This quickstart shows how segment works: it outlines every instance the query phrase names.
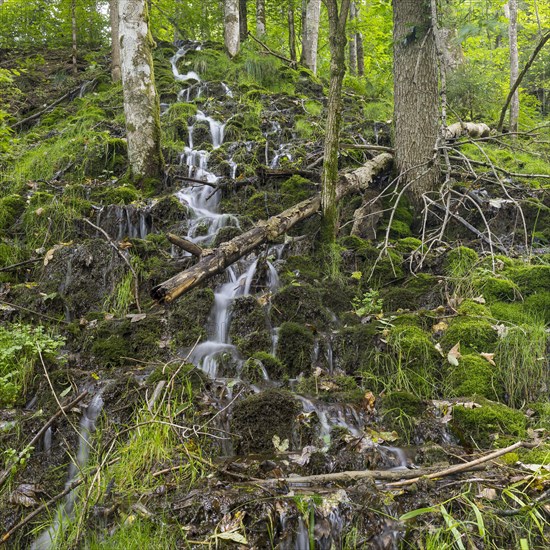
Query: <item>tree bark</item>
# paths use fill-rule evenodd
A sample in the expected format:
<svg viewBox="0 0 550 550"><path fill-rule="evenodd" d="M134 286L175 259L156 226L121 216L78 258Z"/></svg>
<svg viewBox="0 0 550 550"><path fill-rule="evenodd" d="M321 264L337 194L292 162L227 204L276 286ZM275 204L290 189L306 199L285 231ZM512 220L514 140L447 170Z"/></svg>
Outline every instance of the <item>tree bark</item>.
<svg viewBox="0 0 550 550"><path fill-rule="evenodd" d="M159 101L155 86L153 63L151 49L153 42L148 26L148 13L145 0L119 0L119 31L121 50L121 69L129 160L132 176L138 180L146 178L160 178L163 170L163 161L160 146L160 112Z"/></svg>
<svg viewBox="0 0 550 550"><path fill-rule="evenodd" d="M247 15L247 0L239 0L239 31L240 41L245 42L248 36Z"/></svg>
<svg viewBox="0 0 550 550"><path fill-rule="evenodd" d="M155 287L152 291L153 298L160 301L171 302L213 275L223 272L225 268L252 251L262 243L275 240L299 222L317 213L321 205L321 196L317 194L313 197L304 201L265 221L259 222L255 227L248 231L223 244L208 255L203 255L201 260L197 264ZM336 194L336 200L340 200L347 195L357 192L368 187L374 176L389 168L393 157L387 153L382 153L357 170L342 175L340 179Z"/></svg>
<svg viewBox="0 0 550 550"><path fill-rule="evenodd" d="M72 69L74 74L77 74L78 70L77 63L77 32L76 9L76 0L71 0L71 16L72 38Z"/></svg>
<svg viewBox="0 0 550 550"><path fill-rule="evenodd" d="M329 23L329 44L331 57L330 66L330 78L325 133L324 156L321 197L323 219L321 233L321 240L326 244L333 243L336 238L338 215L336 196L336 189L338 181L338 161L339 137L341 114L341 92L345 69L346 24L349 10L350 0L342 0L339 13L337 0L326 0Z"/></svg>
<svg viewBox="0 0 550 550"><path fill-rule="evenodd" d="M118 0L110 0L109 4L111 32L111 73L113 82L119 82L121 79L120 46L119 35L119 13Z"/></svg>
<svg viewBox="0 0 550 550"><path fill-rule="evenodd" d="M261 39L265 35L266 31L266 25L265 4L265 0L256 0L256 32L257 36Z"/></svg>
<svg viewBox="0 0 550 550"><path fill-rule="evenodd" d="M429 0L393 0L394 37L394 110L396 162L402 183L410 185L409 194L414 204L419 207L423 205L422 195L435 188L438 177L438 167L436 145L439 129L438 74L434 35L431 24L431 9Z"/></svg>
<svg viewBox="0 0 550 550"><path fill-rule="evenodd" d="M225 0L224 23L224 40L226 49L230 57L233 57L238 54L240 47L240 37L239 8L239 0Z"/></svg>
<svg viewBox="0 0 550 550"><path fill-rule="evenodd" d="M509 16L509 40L510 62L510 87L511 89L518 78L519 70L519 61L517 35L517 21L518 5L517 0L509 0L508 4ZM510 118L509 131L513 133L517 132L520 103L519 102L519 90L516 88L512 95L510 106Z"/></svg>
<svg viewBox="0 0 550 550"><path fill-rule="evenodd" d="M300 62L315 74L317 70L317 51L319 30L320 18L321 0L308 0L306 4L305 13L305 19L302 23L302 49Z"/></svg>
<svg viewBox="0 0 550 550"><path fill-rule="evenodd" d="M294 11L295 7L294 4L294 0L289 0L289 4L287 10L287 14L289 34L288 33L289 43L289 50L290 58L295 64L297 60L296 49L296 41L295 22Z"/></svg>
<svg viewBox="0 0 550 550"><path fill-rule="evenodd" d="M364 76L364 55L363 38L361 33L357 32L355 36L356 45L357 53L357 75L360 77ZM357 10L357 16L359 19L359 13Z"/></svg>
<svg viewBox="0 0 550 550"><path fill-rule="evenodd" d="M351 32L349 43L349 68L350 74L355 76L357 73L357 48L356 35L355 30L353 24L356 17L356 7L353 1L350 5L349 14L349 20L352 31Z"/></svg>

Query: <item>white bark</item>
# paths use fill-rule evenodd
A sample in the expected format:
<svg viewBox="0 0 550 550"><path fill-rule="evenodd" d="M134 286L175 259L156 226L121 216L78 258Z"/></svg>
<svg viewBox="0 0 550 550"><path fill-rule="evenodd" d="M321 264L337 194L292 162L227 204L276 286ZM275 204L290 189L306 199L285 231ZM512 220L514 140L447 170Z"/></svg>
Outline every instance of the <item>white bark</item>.
<svg viewBox="0 0 550 550"><path fill-rule="evenodd" d="M240 35L239 12L239 0L225 0L224 25L224 37L226 50L231 57L234 57L239 52L240 46Z"/></svg>
<svg viewBox="0 0 550 550"><path fill-rule="evenodd" d="M320 16L321 0L308 0L305 12L305 20L302 24L302 51L301 62L315 74L317 70L317 51L319 30Z"/></svg>
<svg viewBox="0 0 550 550"><path fill-rule="evenodd" d="M155 86L151 48L153 42L148 27L148 14L145 0L119 0L119 35L121 50L121 68L129 161L132 174L137 179L160 176L162 169L162 158L160 150L160 121L159 102Z"/></svg>
<svg viewBox="0 0 550 550"><path fill-rule="evenodd" d="M265 0L256 0L256 33L259 38L263 37L266 32L266 23L265 4Z"/></svg>
<svg viewBox="0 0 550 550"><path fill-rule="evenodd" d="M509 0L508 4L509 16L509 38L510 60L510 87L512 87L518 78L519 72L519 62L517 36L517 20L518 4L517 0ZM513 95L510 104L510 126L509 131L513 133L517 132L518 127L519 107L519 92L517 89Z"/></svg>
<svg viewBox="0 0 550 550"><path fill-rule="evenodd" d="M121 79L120 54L119 27L119 13L118 0L110 0L109 4L111 32L111 73L113 82L119 82Z"/></svg>

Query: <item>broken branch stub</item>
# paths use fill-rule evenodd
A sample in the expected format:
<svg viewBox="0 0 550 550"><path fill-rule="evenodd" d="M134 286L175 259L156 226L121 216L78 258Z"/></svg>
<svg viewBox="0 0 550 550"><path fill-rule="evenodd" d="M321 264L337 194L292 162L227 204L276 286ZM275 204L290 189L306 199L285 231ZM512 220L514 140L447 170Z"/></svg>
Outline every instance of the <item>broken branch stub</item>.
<svg viewBox="0 0 550 550"><path fill-rule="evenodd" d="M320 193L299 203L277 215L263 221L258 222L254 228L238 236L214 249L211 254L202 257L196 264L153 288L151 292L153 299L164 302L171 302L209 278L224 271L227 267L256 248L263 243L273 241L286 232L299 222L319 212L321 204ZM347 195L367 188L374 177L390 167L393 157L387 153L382 153L357 170L342 175L337 190L337 200Z"/></svg>

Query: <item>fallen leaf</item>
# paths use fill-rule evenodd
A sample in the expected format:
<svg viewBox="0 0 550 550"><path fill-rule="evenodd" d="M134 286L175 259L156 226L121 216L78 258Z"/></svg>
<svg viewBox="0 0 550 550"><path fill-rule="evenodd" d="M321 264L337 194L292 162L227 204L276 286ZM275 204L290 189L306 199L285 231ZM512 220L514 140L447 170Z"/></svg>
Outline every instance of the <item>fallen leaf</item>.
<svg viewBox="0 0 550 550"><path fill-rule="evenodd" d="M273 444L277 452L285 452L288 450L289 446L289 440L285 439L281 442L279 435L275 434L272 439Z"/></svg>
<svg viewBox="0 0 550 550"><path fill-rule="evenodd" d="M497 366L495 362L494 361L494 353L480 353L480 356L487 360L491 365L496 367Z"/></svg>
<svg viewBox="0 0 550 550"><path fill-rule="evenodd" d="M449 352L447 356L448 361L451 365L455 366L459 366L459 361L457 360L461 358L460 347L460 342L458 342Z"/></svg>
<svg viewBox="0 0 550 550"><path fill-rule="evenodd" d="M371 391L367 391L364 395L363 397L362 404L361 402L362 407L366 412L371 413L375 411L375 403L376 399L374 395Z"/></svg>
<svg viewBox="0 0 550 550"><path fill-rule="evenodd" d="M41 492L37 485L24 483L17 486L10 496L10 503L17 504L26 507L30 507L38 505L38 500L37 493Z"/></svg>
<svg viewBox="0 0 550 550"><path fill-rule="evenodd" d="M122 241L118 243L118 247L123 250L130 248L133 246L131 242L127 241Z"/></svg>
<svg viewBox="0 0 550 550"><path fill-rule="evenodd" d="M498 337L502 339L506 337L508 334L508 328L506 325L502 324L498 324L496 325L492 325L492 328L497 331L497 333Z"/></svg>
<svg viewBox="0 0 550 550"><path fill-rule="evenodd" d="M440 343L438 343L434 346L437 352L443 357L445 357L445 355Z"/></svg>
<svg viewBox="0 0 550 550"><path fill-rule="evenodd" d="M498 494L496 490L492 488L485 487L478 493L477 497L479 498L483 498L489 500L495 500L498 498Z"/></svg>
<svg viewBox="0 0 550 550"><path fill-rule="evenodd" d="M36 209L34 213L35 213L36 216L40 216L44 213L44 209L45 208L41 207L37 209Z"/></svg>
<svg viewBox="0 0 550 550"><path fill-rule="evenodd" d="M434 333L441 332L445 331L448 327L448 323L444 322L446 321L442 321L438 323L434 325L433 324L432 330Z"/></svg>
<svg viewBox="0 0 550 550"><path fill-rule="evenodd" d="M472 299L473 302L481 304L485 304L486 302L485 298L481 295L477 297Z"/></svg>
<svg viewBox="0 0 550 550"><path fill-rule="evenodd" d="M43 262L44 266L47 266L49 262L53 259L54 253L56 249L55 247L50 249L46 252Z"/></svg>
<svg viewBox="0 0 550 550"><path fill-rule="evenodd" d="M147 315L145 313L142 313L138 314L130 314L126 315L126 318L128 318L131 320L131 324L132 323L138 322L146 318Z"/></svg>
<svg viewBox="0 0 550 550"><path fill-rule="evenodd" d="M240 533L236 531L232 531L228 532L224 532L213 535L211 537L226 540L230 540L239 544L248 545L248 542L245 536Z"/></svg>

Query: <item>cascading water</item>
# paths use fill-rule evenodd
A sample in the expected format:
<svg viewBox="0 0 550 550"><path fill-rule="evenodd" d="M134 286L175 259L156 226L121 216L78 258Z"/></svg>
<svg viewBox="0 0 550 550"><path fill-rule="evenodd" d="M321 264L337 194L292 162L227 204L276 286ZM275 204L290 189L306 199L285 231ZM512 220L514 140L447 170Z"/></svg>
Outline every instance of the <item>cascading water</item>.
<svg viewBox="0 0 550 550"><path fill-rule="evenodd" d="M87 464L91 446L90 439L95 429L97 420L101 412L104 402L99 392L91 400L81 419L79 429L79 445L76 457L70 468L66 488L69 488L77 476ZM64 524L71 520L74 514L74 508L78 494L76 487L67 494L64 502L57 508L52 525L41 533L31 546L31 550L48 550L56 547L56 541L65 528Z"/></svg>

